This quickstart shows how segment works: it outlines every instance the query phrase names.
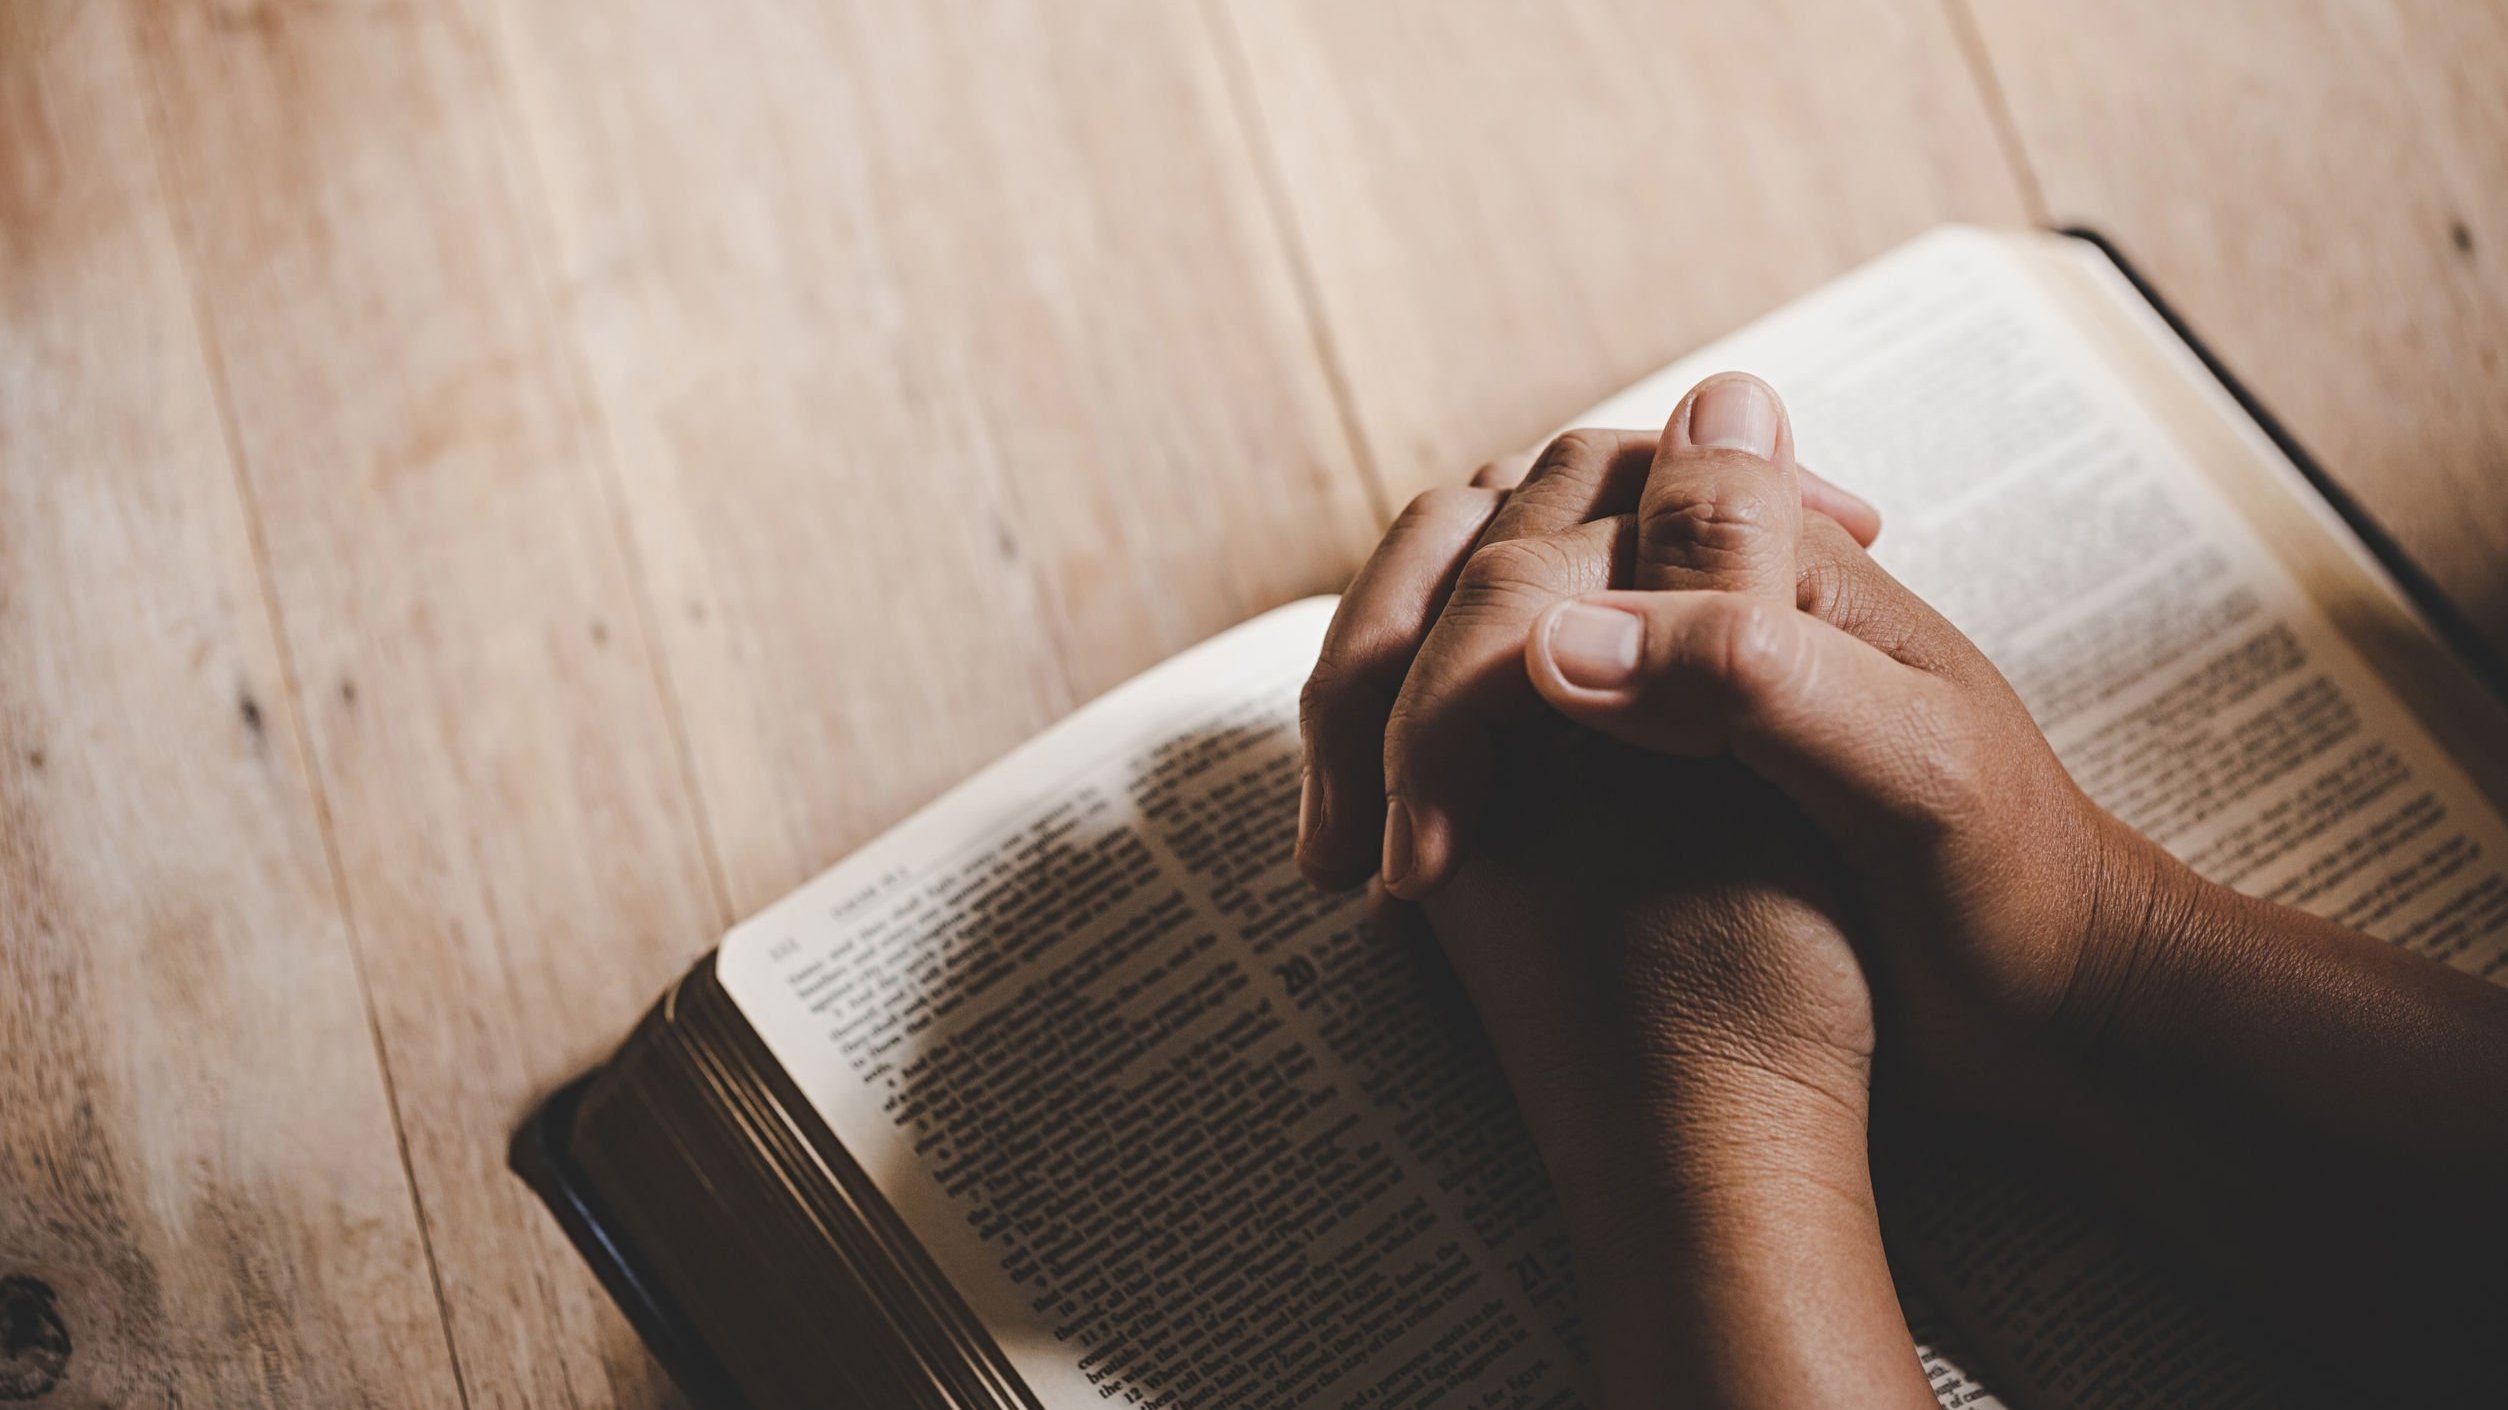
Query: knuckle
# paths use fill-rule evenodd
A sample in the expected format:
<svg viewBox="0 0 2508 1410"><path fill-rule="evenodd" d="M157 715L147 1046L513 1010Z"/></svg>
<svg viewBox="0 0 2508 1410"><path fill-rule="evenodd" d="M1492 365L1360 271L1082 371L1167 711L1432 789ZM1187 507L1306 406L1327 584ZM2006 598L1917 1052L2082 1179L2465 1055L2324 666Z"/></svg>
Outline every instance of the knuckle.
<svg viewBox="0 0 2508 1410"><path fill-rule="evenodd" d="M1596 428L1575 428L1554 436L1537 455L1525 478L1525 484L1553 478L1579 483L1594 481L1603 475L1618 453L1621 438L1618 432Z"/></svg>
<svg viewBox="0 0 2508 1410"><path fill-rule="evenodd" d="M1871 598L1867 574L1861 570L1871 563L1854 544L1839 527L1822 516L1806 515L1803 521L1800 559L1797 575L1797 608L1822 620L1843 627L1860 615Z"/></svg>
<svg viewBox="0 0 2508 1410"><path fill-rule="evenodd" d="M1510 487L1521 481L1529 469L1534 457L1530 454L1516 453L1491 460L1478 468L1468 482L1471 487L1485 489L1502 489Z"/></svg>
<svg viewBox="0 0 2508 1410"><path fill-rule="evenodd" d="M1866 595L1854 578L1838 563L1822 561L1803 564L1797 578L1797 609L1849 632L1866 616Z"/></svg>
<svg viewBox="0 0 2508 1410"><path fill-rule="evenodd" d="M1449 522L1474 517L1491 502L1490 490L1464 486L1438 486L1416 495L1397 518L1392 532L1406 532L1427 524Z"/></svg>
<svg viewBox="0 0 2508 1410"><path fill-rule="evenodd" d="M1299 715L1303 731L1310 735L1335 728L1367 703L1383 708L1400 681L1401 658L1385 653L1358 655L1329 650L1322 654L1299 691Z"/></svg>
<svg viewBox="0 0 2508 1410"><path fill-rule="evenodd" d="M1786 631L1778 615L1783 610L1754 598L1721 596L1710 620L1708 666L1735 696L1747 701L1767 701L1793 690L1806 664L1798 633Z"/></svg>
<svg viewBox="0 0 2508 1410"><path fill-rule="evenodd" d="M1298 705L1300 719L1307 733L1311 734L1317 725L1327 722L1339 700L1340 677L1338 668L1320 659L1301 687Z"/></svg>
<svg viewBox="0 0 2508 1410"><path fill-rule="evenodd" d="M1695 486L1679 497L1651 505L1639 520L1638 549L1642 559L1651 564L1713 571L1746 564L1769 547L1779 531L1779 516L1761 487L1718 478Z"/></svg>
<svg viewBox="0 0 2508 1410"><path fill-rule="evenodd" d="M1998 779L1994 753L1975 716L1948 690L1927 690L1918 692L1901 713L1898 730L1914 786L1910 791L1919 804L1914 811L1924 820L1940 823L1975 816L2009 780Z"/></svg>
<svg viewBox="0 0 2508 1410"><path fill-rule="evenodd" d="M1466 590L1483 596L1505 598L1529 595L1554 596L1574 580L1575 565L1565 547L1545 538L1517 538L1480 545L1467 559L1458 579L1458 592Z"/></svg>
<svg viewBox="0 0 2508 1410"><path fill-rule="evenodd" d="M1804 563L1797 580L1797 609L1873 646L1896 659L1908 661L1910 657L1906 644L1913 634L1913 623L1898 596L1881 590L1876 568L1835 559L1822 559Z"/></svg>
<svg viewBox="0 0 2508 1410"><path fill-rule="evenodd" d="M1406 691L1393 704L1388 714L1385 734L1388 756L1400 752L1403 746L1417 737L1425 723L1434 717L1437 709L1429 691L1416 689Z"/></svg>
<svg viewBox="0 0 2508 1410"><path fill-rule="evenodd" d="M1595 428L1572 428L1552 438L1540 457L1540 464L1545 467L1569 464L1579 464L1607 457L1616 449L1619 437L1616 432Z"/></svg>
<svg viewBox="0 0 2508 1410"><path fill-rule="evenodd" d="M1413 782L1418 771L1413 762L1426 751L1441 727L1447 711L1447 692L1432 688L1406 690L1394 704L1388 716L1383 741L1383 774L1388 792L1400 792Z"/></svg>
<svg viewBox="0 0 2508 1410"><path fill-rule="evenodd" d="M1970 684L1974 673L1968 659L1973 651L1952 627L1859 548L1830 554L1816 544L1797 573L1798 610L1840 630L1913 669Z"/></svg>

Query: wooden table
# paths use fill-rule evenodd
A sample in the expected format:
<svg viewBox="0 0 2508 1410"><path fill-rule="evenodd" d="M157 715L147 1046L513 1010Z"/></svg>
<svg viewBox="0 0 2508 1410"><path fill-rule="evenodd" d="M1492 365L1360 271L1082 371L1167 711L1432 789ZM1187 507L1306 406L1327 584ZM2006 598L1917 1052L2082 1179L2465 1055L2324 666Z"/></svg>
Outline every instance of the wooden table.
<svg viewBox="0 0 2508 1410"><path fill-rule="evenodd" d="M1993 0L1743 0L1644 4L682 0L0 0L0 1396L51 1405L653 1406L673 1397L547 1217L502 1167L506 1134L536 1095L591 1061L715 934L1095 691L1239 617L1340 581L1392 507L1712 336L1939 221L2090 221L2113 235L2497 642L2508 619L2508 8L2446 0L2059 5Z"/></svg>

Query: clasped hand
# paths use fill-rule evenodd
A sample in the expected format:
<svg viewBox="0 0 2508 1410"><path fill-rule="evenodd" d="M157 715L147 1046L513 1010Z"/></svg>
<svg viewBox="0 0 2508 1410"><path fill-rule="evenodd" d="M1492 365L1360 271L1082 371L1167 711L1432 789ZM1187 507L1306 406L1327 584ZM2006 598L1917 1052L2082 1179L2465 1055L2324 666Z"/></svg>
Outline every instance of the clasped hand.
<svg viewBox="0 0 2508 1410"><path fill-rule="evenodd" d="M1319 884L1349 885L1376 871L1391 894L1422 904L1470 983L1505 967L1509 982L1482 994L1493 1026L1519 1006L1507 992L1586 952L1595 908L1682 905L1685 924L1711 911L1748 940L1709 960L1695 940L1612 956L1613 964L1706 967L1652 998L1679 1013L1618 1015L1651 1042L1739 1060L1852 1106L1873 1046L1866 976L1932 1072L1972 1082L2015 1030L2104 1020L2135 932L2110 918L2148 914L2169 868L2076 789L2004 679L1966 639L1864 552L1879 525L1871 509L1796 466L1789 423L1773 391L1753 377L1711 378L1682 401L1661 436L1582 431L1562 435L1529 466L1489 466L1469 488L1430 491L1404 512L1346 594L1304 698L1308 767L1299 859ZM1529 915L1505 897L1548 889ZM1649 991L1620 974L1623 1004Z"/></svg>
<svg viewBox="0 0 2508 1410"><path fill-rule="evenodd" d="M1651 1405L1677 1389L1723 1404L1929 1405L1881 1255L1865 1150L1875 1055L1934 1100L2012 1117L2072 1073L2192 1062L2180 1096L2193 1116L2263 1104L2290 1138L2379 1143L2432 1170L2508 1171L2508 1009L2490 988L2338 928L2206 884L2081 794L2002 675L1960 633L1871 560L1875 512L1799 466L1782 402L1758 379L1727 373L1692 390L1658 435L1582 430L1411 503L1347 590L1301 704L1307 767L1298 860L1318 885L1368 880L1424 913L1480 1012L1561 1196L1606 1403ZM2470 1063L2486 1076L2433 1086L2426 1075ZM2321 1094L2327 1065L2343 1067L2342 1101Z"/></svg>

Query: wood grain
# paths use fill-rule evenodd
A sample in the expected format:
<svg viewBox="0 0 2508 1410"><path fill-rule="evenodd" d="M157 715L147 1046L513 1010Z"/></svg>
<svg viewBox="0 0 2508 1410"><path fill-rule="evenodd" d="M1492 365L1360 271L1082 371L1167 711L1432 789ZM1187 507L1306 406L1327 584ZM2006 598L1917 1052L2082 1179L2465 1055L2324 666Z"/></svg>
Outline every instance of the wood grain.
<svg viewBox="0 0 2508 1410"><path fill-rule="evenodd" d="M1376 533L1201 13L1172 4L792 3L515 3L501 7L561 266L567 319L617 449L625 516L651 585L657 637L686 715L694 768L738 912L761 906L1076 704L1190 643L1285 599L1338 587Z"/></svg>
<svg viewBox="0 0 2508 1410"><path fill-rule="evenodd" d="M662 1378L552 1222L503 1164L507 1136L537 1094L596 1059L672 975L713 940L723 920L606 496L603 438L587 416L506 145L507 95L493 42L451 6L133 5L168 178L178 196L207 339L222 367L236 450L259 512L269 576L333 833L469 1405L649 1405L670 1398Z"/></svg>
<svg viewBox="0 0 2508 1410"><path fill-rule="evenodd" d="M2002 0L1519 5L844 0L39 3L0 5L0 1314L0 1394L56 1377L47 1405L656 1405L673 1397L553 1226L502 1168L505 1136L536 1095L590 1061L714 934L1084 698L1212 630L1345 575L1392 498L1527 441L1604 393L1938 221L2076 218L2107 228L2462 602L2508 644L2508 184L2508 17L2446 0L2053 7Z"/></svg>
<svg viewBox="0 0 2508 1410"><path fill-rule="evenodd" d="M1813 0L1676 6L1587 0L1553 5L1227 1L1251 90L1364 442L1396 495L1465 475L1480 459L1522 446L1630 380L1943 220L2015 222L2027 214L1944 11L1930 0L1848 5Z"/></svg>
<svg viewBox="0 0 2508 1410"><path fill-rule="evenodd" d="M2508 647L2508 253L2508 8L2443 0L2257 0L2196 6L2141 0L2084 7L1973 0L1978 33L2051 216L2101 227L2142 267L2202 336L2505 651Z"/></svg>
<svg viewBox="0 0 2508 1410"><path fill-rule="evenodd" d="M178 251L150 154L147 111L120 14L110 5L13 5L0 20L0 1399L60 1407L117 1405L444 1406L459 1397L331 869Z"/></svg>

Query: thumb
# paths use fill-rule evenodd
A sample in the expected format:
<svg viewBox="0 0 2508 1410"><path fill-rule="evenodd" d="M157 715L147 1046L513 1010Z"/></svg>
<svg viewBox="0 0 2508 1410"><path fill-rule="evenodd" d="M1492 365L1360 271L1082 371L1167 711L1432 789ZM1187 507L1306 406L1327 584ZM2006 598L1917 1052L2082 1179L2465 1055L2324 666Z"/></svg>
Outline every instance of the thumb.
<svg viewBox="0 0 2508 1410"><path fill-rule="evenodd" d="M1746 374L1728 373L1706 378L1685 397L1666 424L1637 507L1634 576L1638 588L1744 591L1774 602L1794 602L1804 494L1795 465L1792 433L1780 398L1764 381Z"/></svg>
<svg viewBox="0 0 2508 1410"><path fill-rule="evenodd" d="M1542 698L1571 720L1641 748L1680 755L1730 754L1781 790L1824 828L1833 830L1938 817L1957 760L1966 757L1960 700L1953 687L1804 612L1739 592L1694 591L1611 591L1556 604L1535 620L1525 646L1528 674Z"/></svg>

